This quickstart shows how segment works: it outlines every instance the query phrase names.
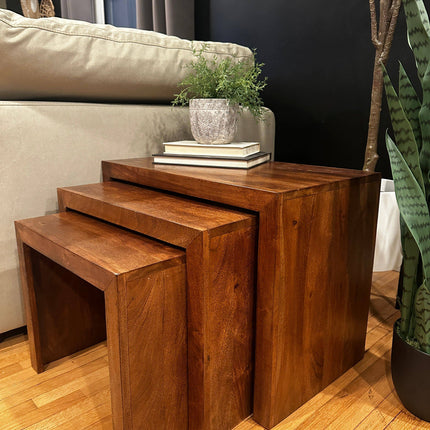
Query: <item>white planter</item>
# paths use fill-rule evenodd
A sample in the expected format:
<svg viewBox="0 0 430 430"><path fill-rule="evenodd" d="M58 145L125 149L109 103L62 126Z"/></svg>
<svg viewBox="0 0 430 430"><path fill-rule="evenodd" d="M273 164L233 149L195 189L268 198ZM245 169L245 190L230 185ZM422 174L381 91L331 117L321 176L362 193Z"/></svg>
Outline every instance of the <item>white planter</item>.
<svg viewBox="0 0 430 430"><path fill-rule="evenodd" d="M378 217L375 250L374 264L373 271L385 271L394 270L399 271L402 261L401 236L400 233L400 216L394 190L394 184L392 180L382 179Z"/></svg>
<svg viewBox="0 0 430 430"><path fill-rule="evenodd" d="M233 141L237 130L238 114L238 105L231 105L227 99L191 99L189 104L190 106L190 118L191 130L194 138L198 143L205 144L227 144Z"/></svg>

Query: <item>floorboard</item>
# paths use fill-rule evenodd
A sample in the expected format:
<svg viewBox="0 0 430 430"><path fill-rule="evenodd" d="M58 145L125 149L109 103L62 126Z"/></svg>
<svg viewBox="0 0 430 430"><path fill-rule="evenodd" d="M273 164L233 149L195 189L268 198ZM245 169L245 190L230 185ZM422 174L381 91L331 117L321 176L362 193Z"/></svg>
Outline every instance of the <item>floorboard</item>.
<svg viewBox="0 0 430 430"><path fill-rule="evenodd" d="M47 430L51 429L72 430L112 430L111 417L108 366L106 344L102 343L50 364L45 372L38 375L31 369L26 335L18 335L0 342L0 430ZM396 272L374 272L367 332L365 356L360 362L278 425L274 430L298 429L329 430L389 430L430 429L430 424L417 419L403 408L394 390L390 374L390 358L392 334L392 326L399 314L394 307L398 276ZM237 426L234 430L264 430L251 417Z"/></svg>

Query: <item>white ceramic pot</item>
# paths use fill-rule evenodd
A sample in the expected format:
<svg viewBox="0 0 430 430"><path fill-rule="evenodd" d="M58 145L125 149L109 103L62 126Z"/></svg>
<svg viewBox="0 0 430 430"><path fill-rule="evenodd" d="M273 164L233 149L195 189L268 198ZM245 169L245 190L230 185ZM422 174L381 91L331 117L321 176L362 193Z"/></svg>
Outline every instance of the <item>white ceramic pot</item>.
<svg viewBox="0 0 430 430"><path fill-rule="evenodd" d="M394 270L399 272L402 262L402 254L400 224L400 216L394 189L394 184L393 180L381 179L381 188L377 226L373 271L377 272Z"/></svg>
<svg viewBox="0 0 430 430"><path fill-rule="evenodd" d="M205 144L226 144L231 143L234 139L237 129L238 116L239 112L237 104L231 105L227 99L191 99L189 104L191 129L194 138L198 143Z"/></svg>

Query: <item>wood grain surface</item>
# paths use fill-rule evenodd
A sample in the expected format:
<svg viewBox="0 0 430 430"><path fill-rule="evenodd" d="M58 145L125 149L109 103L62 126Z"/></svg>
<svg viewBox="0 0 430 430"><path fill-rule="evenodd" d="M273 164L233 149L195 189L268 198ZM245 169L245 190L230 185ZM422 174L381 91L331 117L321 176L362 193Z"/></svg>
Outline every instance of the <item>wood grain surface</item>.
<svg viewBox="0 0 430 430"><path fill-rule="evenodd" d="M78 211L144 234L151 237L185 249L187 269L188 386L189 429L229 430L252 413L255 324L256 218L252 215L179 196L117 182L103 183L58 189L60 209Z"/></svg>
<svg viewBox="0 0 430 430"><path fill-rule="evenodd" d="M201 198L214 202L220 202L241 208L246 208L258 211L270 201L274 194L287 194L289 199L312 194L316 192L330 190L345 186L352 180L361 182L374 181L379 178L380 174L354 170L276 162L269 162L248 170L223 168L215 168L159 165L152 162L152 157L121 160L102 161L103 180L108 181L116 179L144 185L157 189L173 191L183 195Z"/></svg>
<svg viewBox="0 0 430 430"><path fill-rule="evenodd" d="M145 188L117 182L105 182L79 186L58 188L58 198L60 211L73 210L95 217L180 247L186 248L195 238L205 232L210 232L212 236L228 231L237 230L246 226L255 225L255 220L245 213L236 210L219 207L206 203Z"/></svg>
<svg viewBox="0 0 430 430"><path fill-rule="evenodd" d="M103 299L106 303L106 328L111 385L112 417L115 429L185 429L188 421L187 398L186 281L185 254L181 251L92 218L69 212L16 222L17 234L28 314L30 318L29 335L33 368L39 373L51 359L57 359L105 335Z"/></svg>
<svg viewBox="0 0 430 430"><path fill-rule="evenodd" d="M22 220L15 223L21 239L26 244L74 273L103 291L116 275L129 272L177 258L183 259L183 253L173 248L169 248L163 245L132 233L79 214L70 212Z"/></svg>
<svg viewBox="0 0 430 430"><path fill-rule="evenodd" d="M103 292L41 254L26 245L26 251L30 253L31 269L36 297L42 356L42 362L46 364L100 342L106 339L105 307Z"/></svg>
<svg viewBox="0 0 430 430"><path fill-rule="evenodd" d="M278 269L284 280L285 290L275 290L271 299L276 313L271 328L274 334L271 339L274 356L269 357L257 346L256 354L259 359L260 387L267 385L261 380L271 378L274 391L272 409L278 417L269 425L275 425L281 417L285 417L324 388L363 357L373 258L368 257L372 255L375 225L374 221L361 225L367 211L375 214L378 202L368 197L376 194L378 183L373 188L355 185L335 191L328 191L298 199L284 201L282 207L282 221L281 232L283 239L280 244ZM256 404L263 404L261 388L255 392ZM262 295L257 312L261 312L268 295ZM270 360L275 361L271 373L264 371ZM253 411L258 421L261 410L257 408ZM260 339L271 334L260 332ZM362 202L367 202L366 207L362 208ZM282 375L291 375L288 379Z"/></svg>
<svg viewBox="0 0 430 430"><path fill-rule="evenodd" d="M130 394L133 429L186 429L188 425L187 372L187 334L186 311L186 274L184 266L177 266L161 271L153 272L149 276L135 279L127 283L125 302L127 309L127 325L124 329L129 355Z"/></svg>
<svg viewBox="0 0 430 430"><path fill-rule="evenodd" d="M258 270L256 320L256 345L254 397L254 419L267 428L271 428L360 359L364 352L365 323L367 312L376 228L380 175L352 170L278 163L267 163L246 171L225 169L154 165L151 158L102 162L104 180L127 181L258 212Z"/></svg>

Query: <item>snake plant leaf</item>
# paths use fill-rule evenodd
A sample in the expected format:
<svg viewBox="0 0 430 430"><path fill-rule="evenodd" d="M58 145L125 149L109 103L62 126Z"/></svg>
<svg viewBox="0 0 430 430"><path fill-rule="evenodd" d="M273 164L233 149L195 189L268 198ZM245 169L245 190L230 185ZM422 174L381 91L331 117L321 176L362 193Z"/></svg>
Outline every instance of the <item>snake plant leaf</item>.
<svg viewBox="0 0 430 430"><path fill-rule="evenodd" d="M419 115L422 139L422 147L420 153L420 162L421 168L426 184L426 195L427 201L429 201L430 193L430 188L428 179L430 174L430 62L422 81L423 95L423 100Z"/></svg>
<svg viewBox="0 0 430 430"><path fill-rule="evenodd" d="M396 144L398 148L421 188L423 191L425 189L424 180L420 166L420 157L412 128L390 79L385 67L383 67L384 85L392 124L395 137Z"/></svg>
<svg viewBox="0 0 430 430"><path fill-rule="evenodd" d="M417 282L417 272L420 256L419 249L411 233L402 217L400 217L403 258L403 277L401 301L401 310L400 331L404 338L412 336L414 332L414 320L413 315L416 290ZM423 280L419 280L420 284Z"/></svg>
<svg viewBox="0 0 430 430"><path fill-rule="evenodd" d="M399 90L398 95L401 104L412 129L419 152L422 144L421 137L421 130L419 120L419 113L421 106L421 102L418 97L402 64L400 62L399 67Z"/></svg>
<svg viewBox="0 0 430 430"><path fill-rule="evenodd" d="M415 308L415 330L414 334L416 339L419 343L421 349L425 352L430 353L430 292L428 288L424 282L419 288L416 295Z"/></svg>
<svg viewBox="0 0 430 430"><path fill-rule="evenodd" d="M430 273L430 216L425 196L421 187L418 183L399 150L391 139L387 133L386 138L386 143L393 175L396 196L400 212L420 251L423 265L424 280L429 279Z"/></svg>
<svg viewBox="0 0 430 430"><path fill-rule="evenodd" d="M422 0L403 0L403 4L407 22L408 36L408 42L414 54L419 78L422 81L430 59L430 25L426 9Z"/></svg>

